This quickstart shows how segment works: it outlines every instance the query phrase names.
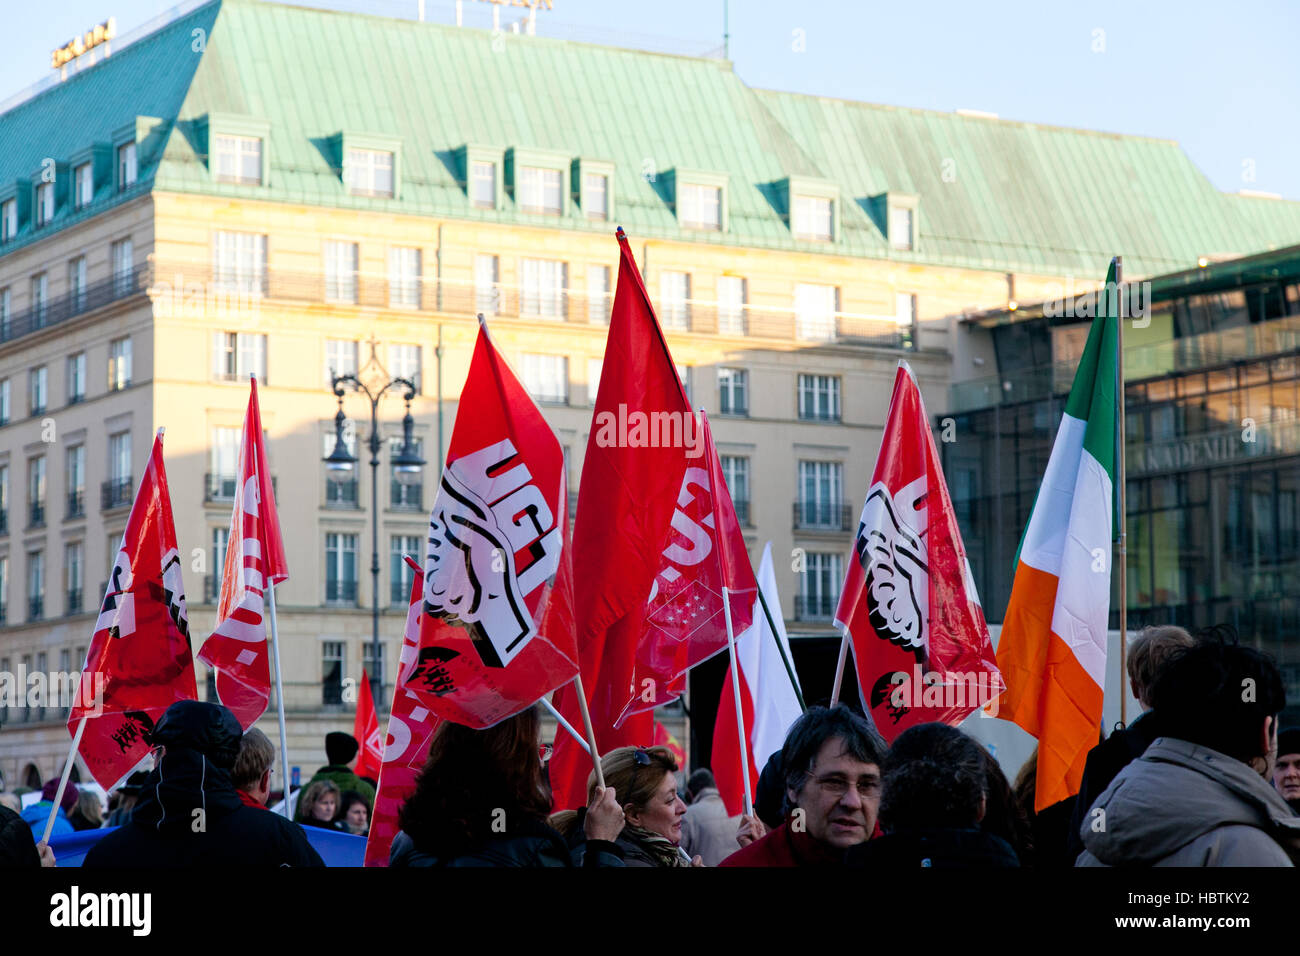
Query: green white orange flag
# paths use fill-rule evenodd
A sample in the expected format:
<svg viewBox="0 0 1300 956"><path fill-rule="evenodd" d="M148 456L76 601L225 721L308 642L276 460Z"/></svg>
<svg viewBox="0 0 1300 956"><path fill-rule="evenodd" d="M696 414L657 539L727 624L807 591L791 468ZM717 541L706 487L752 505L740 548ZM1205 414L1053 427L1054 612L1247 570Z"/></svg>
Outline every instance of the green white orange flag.
<svg viewBox="0 0 1300 956"><path fill-rule="evenodd" d="M997 650L997 664L1008 686L1000 701L998 716L1012 721L1039 739L1035 811L1078 793L1088 750L1097 743L1102 713L1109 606L1116 461L1116 428L1118 293L1112 261L1042 482L1018 551L1015 576Z"/></svg>

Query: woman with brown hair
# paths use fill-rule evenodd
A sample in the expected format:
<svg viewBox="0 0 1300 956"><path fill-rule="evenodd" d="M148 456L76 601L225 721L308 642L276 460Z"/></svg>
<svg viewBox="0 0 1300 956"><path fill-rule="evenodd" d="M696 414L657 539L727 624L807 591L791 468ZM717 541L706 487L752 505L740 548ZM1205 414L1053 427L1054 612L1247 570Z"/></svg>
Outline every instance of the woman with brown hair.
<svg viewBox="0 0 1300 956"><path fill-rule="evenodd" d="M552 797L543 772L538 711L536 706L482 731L445 721L435 731L427 762L399 815L402 829L392 843L390 866L481 866L526 867L622 866L621 853L615 842L624 826L623 811L618 805L613 786L592 794L580 840L571 845L546 823Z"/></svg>
<svg viewBox="0 0 1300 956"><path fill-rule="evenodd" d="M327 829L341 829L334 819L340 798L339 786L328 780L317 780L307 786L299 800L297 821L304 826L312 826Z"/></svg>

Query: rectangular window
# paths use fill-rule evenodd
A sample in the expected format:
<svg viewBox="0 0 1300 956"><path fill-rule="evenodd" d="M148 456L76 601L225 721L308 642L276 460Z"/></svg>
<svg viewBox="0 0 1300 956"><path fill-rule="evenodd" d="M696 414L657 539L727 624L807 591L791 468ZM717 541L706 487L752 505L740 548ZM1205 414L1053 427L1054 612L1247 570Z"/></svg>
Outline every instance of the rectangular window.
<svg viewBox="0 0 1300 956"><path fill-rule="evenodd" d="M405 556L410 555L419 564L423 565L424 553L422 546L422 539L418 536L395 535L390 538L390 598L392 604L403 607L408 606L414 573L405 560Z"/></svg>
<svg viewBox="0 0 1300 956"><path fill-rule="evenodd" d="M136 144L132 142L118 147L117 152L118 190L123 191L135 183L137 179L137 167Z"/></svg>
<svg viewBox="0 0 1300 956"><path fill-rule="evenodd" d="M842 464L837 462L813 461L800 461L798 465L799 491L800 527L838 529L843 526Z"/></svg>
<svg viewBox="0 0 1300 956"><path fill-rule="evenodd" d="M325 274L325 297L327 301L356 304L358 300L359 247L357 243L338 241L325 241L324 246Z"/></svg>
<svg viewBox="0 0 1300 956"><path fill-rule="evenodd" d="M594 405L598 395L600 380L603 369L603 359L589 358L587 362L587 394L588 404Z"/></svg>
<svg viewBox="0 0 1300 956"><path fill-rule="evenodd" d="M832 236L833 208L831 199L802 196L795 196L792 228L796 238L816 240L830 240Z"/></svg>
<svg viewBox="0 0 1300 956"><path fill-rule="evenodd" d="M896 293L896 322L900 327L909 328L915 326L917 317L916 312L916 296L909 293Z"/></svg>
<svg viewBox="0 0 1300 956"><path fill-rule="evenodd" d="M838 287L800 283L796 285L795 300L796 336L801 339L822 341L833 340L836 336L836 314L838 310Z"/></svg>
<svg viewBox="0 0 1300 956"><path fill-rule="evenodd" d="M346 181L350 193L354 195L389 197L394 196L394 165L392 152L361 149L349 149L346 164Z"/></svg>
<svg viewBox="0 0 1300 956"><path fill-rule="evenodd" d="M499 271L498 256L479 254L475 256L474 265L475 310L487 317L495 316L500 312Z"/></svg>
<svg viewBox="0 0 1300 956"><path fill-rule="evenodd" d="M357 599L357 534L327 533L326 538L326 601L333 603L355 603Z"/></svg>
<svg viewBox="0 0 1300 956"><path fill-rule="evenodd" d="M43 272L33 276L31 280L31 299L32 321L33 326L40 327L44 325L47 317L48 301L48 281L47 274Z"/></svg>
<svg viewBox="0 0 1300 956"><path fill-rule="evenodd" d="M692 377L692 370L690 366L675 364L675 368L681 382L687 398L688 404L693 402Z"/></svg>
<svg viewBox="0 0 1300 956"><path fill-rule="evenodd" d="M44 455L28 460L28 477L29 527L36 527L44 526L46 522L45 512L46 496L46 459Z"/></svg>
<svg viewBox="0 0 1300 956"><path fill-rule="evenodd" d="M585 214L588 219L604 220L608 219L608 177L602 174L586 173L583 176L583 195L585 206Z"/></svg>
<svg viewBox="0 0 1300 956"><path fill-rule="evenodd" d="M47 366L40 366L29 371L29 402L30 414L36 415L44 412L47 408L48 396L47 386L48 378Z"/></svg>
<svg viewBox="0 0 1300 956"><path fill-rule="evenodd" d="M747 300L747 284L744 278L733 276L721 276L718 280L717 290L718 310L718 334L735 335L746 335L745 309Z"/></svg>
<svg viewBox="0 0 1300 956"><path fill-rule="evenodd" d="M78 256L68 262L68 291L71 310L74 314L83 311L86 307L87 273L86 260L85 256Z"/></svg>
<svg viewBox="0 0 1300 956"><path fill-rule="evenodd" d="M10 401L11 397L10 380L6 378L0 381L0 425L6 424L10 421L11 415L11 408Z"/></svg>
<svg viewBox="0 0 1300 956"><path fill-rule="evenodd" d="M219 599L220 586L223 577L226 555L229 539L229 527L217 527L212 529L212 555L213 561L212 568L213 572L205 577L205 601L209 603L216 603Z"/></svg>
<svg viewBox="0 0 1300 956"><path fill-rule="evenodd" d="M567 264L561 261L524 258L522 262L522 291L520 311L522 316L561 317L565 316L565 291L567 287Z"/></svg>
<svg viewBox="0 0 1300 956"><path fill-rule="evenodd" d="M68 357L67 362L67 382L68 390L67 399L69 404L75 404L84 400L86 383L86 352L80 352Z"/></svg>
<svg viewBox="0 0 1300 956"><path fill-rule="evenodd" d="M12 305L11 289L8 287L0 289L0 340L7 340L11 335Z"/></svg>
<svg viewBox="0 0 1300 956"><path fill-rule="evenodd" d="M322 704L326 706L341 705L343 701L344 659L344 643L337 641L323 641L322 646Z"/></svg>
<svg viewBox="0 0 1300 956"><path fill-rule="evenodd" d="M913 228L913 213L911 209L894 207L889 214L889 241L894 248L900 250L912 250L914 241Z"/></svg>
<svg viewBox="0 0 1300 956"><path fill-rule="evenodd" d="M688 228L721 231L721 188L686 183L679 186L678 214L682 225Z"/></svg>
<svg viewBox="0 0 1300 956"><path fill-rule="evenodd" d="M109 436L109 469L110 479L115 482L124 482L129 486L132 474L131 463L131 431L123 431Z"/></svg>
<svg viewBox="0 0 1300 956"><path fill-rule="evenodd" d="M0 527L0 531L7 533L8 529L8 502L9 480L9 467L6 465L0 465L0 510L3 514L3 527Z"/></svg>
<svg viewBox="0 0 1300 956"><path fill-rule="evenodd" d="M54 183L40 183L36 189L35 225L39 227L47 224L53 219L55 210L55 202Z"/></svg>
<svg viewBox="0 0 1300 956"><path fill-rule="evenodd" d="M751 526L750 500L750 461L748 457L721 455L720 460L724 480L736 511L737 517L742 526Z"/></svg>
<svg viewBox="0 0 1300 956"><path fill-rule="evenodd" d="M0 557L0 624L4 624L7 620L8 570L8 557ZM6 658L0 670L9 671L9 662Z"/></svg>
<svg viewBox="0 0 1300 956"><path fill-rule="evenodd" d="M518 200L519 204L523 211L558 215L562 210L562 175L559 170L555 170L524 166L519 169Z"/></svg>
<svg viewBox="0 0 1300 956"><path fill-rule="evenodd" d="M392 377L408 379L414 384L417 395L421 390L422 354L421 346L406 344L395 344L388 347L388 371Z"/></svg>
<svg viewBox="0 0 1300 956"><path fill-rule="evenodd" d="M218 182L246 185L260 185L262 181L262 142L261 138L219 135L214 137L215 174Z"/></svg>
<svg viewBox="0 0 1300 956"><path fill-rule="evenodd" d="M807 552L805 556L805 568L800 580L800 593L795 617L802 620L828 620L833 615L843 581L841 555L834 553Z"/></svg>
<svg viewBox="0 0 1300 956"><path fill-rule="evenodd" d="M66 614L81 614L83 607L84 545L80 542L69 542L65 547L64 565L66 604Z"/></svg>
<svg viewBox="0 0 1300 956"><path fill-rule="evenodd" d="M358 480L355 468L343 481L330 480L327 474L325 503L327 507L353 509L358 508ZM344 436L344 446L350 455L357 457L356 430L352 423L345 423ZM323 457L327 458L335 450L336 438L333 428L327 434L323 434Z"/></svg>
<svg viewBox="0 0 1300 956"><path fill-rule="evenodd" d="M358 368L358 343L354 341L326 339L325 352L325 379L327 387L332 387L333 376L356 375Z"/></svg>
<svg viewBox="0 0 1300 956"><path fill-rule="evenodd" d="M13 198L0 204L0 241L7 241L12 239L16 236L18 228L17 209L17 202Z"/></svg>
<svg viewBox="0 0 1300 956"><path fill-rule="evenodd" d="M130 237L113 243L111 249L115 295L122 296L132 293L135 285L133 255L133 245Z"/></svg>
<svg viewBox="0 0 1300 956"><path fill-rule="evenodd" d="M690 325L689 299L690 295L690 276L685 272L663 271L660 277L660 289L659 316L664 328L687 330Z"/></svg>
<svg viewBox="0 0 1300 956"><path fill-rule="evenodd" d="M421 470L410 483L399 481L395 465L390 472L390 506L393 510L402 511L423 512L423 475ZM390 463L400 452L403 446L403 439L393 438L389 440ZM412 438L412 445L417 455L423 458L423 441L418 438Z"/></svg>
<svg viewBox="0 0 1300 956"><path fill-rule="evenodd" d="M719 367L720 413L725 415L748 416L748 382L747 371L743 369Z"/></svg>
<svg viewBox="0 0 1300 956"><path fill-rule="evenodd" d="M85 163L76 167L74 171L74 190L75 206L80 209L92 203L94 193L93 168L91 163Z"/></svg>
<svg viewBox="0 0 1300 956"><path fill-rule="evenodd" d="M422 279L422 253L420 248L400 247L392 247L389 251L389 303L392 308L418 309L421 305Z"/></svg>
<svg viewBox="0 0 1300 956"><path fill-rule="evenodd" d="M588 265L586 274L587 284L588 321L593 324L609 325L611 304L610 285L610 267L605 265Z"/></svg>
<svg viewBox="0 0 1300 956"><path fill-rule="evenodd" d="M266 268L267 236L262 234L225 231L216 231L213 238L214 278L219 287L224 290L256 296L265 295L267 279Z"/></svg>
<svg viewBox="0 0 1300 956"><path fill-rule="evenodd" d="M214 337L214 378L223 381L246 381L250 375L256 375L260 384L266 384L266 336L261 334L226 332L215 332Z"/></svg>
<svg viewBox="0 0 1300 956"><path fill-rule="evenodd" d="M472 163L471 176L471 194L473 206L481 208L496 208L496 163L476 161Z"/></svg>
<svg viewBox="0 0 1300 956"><path fill-rule="evenodd" d="M67 498L66 517L70 519L85 516L85 445L78 445L67 449L65 464L65 483Z"/></svg>
<svg viewBox="0 0 1300 956"><path fill-rule="evenodd" d="M524 386L538 403L568 404L568 360L565 356L525 353L522 356L522 375Z"/></svg>
<svg viewBox="0 0 1300 956"><path fill-rule="evenodd" d="M238 477L238 459L242 434L242 428L214 427L212 431L212 443L210 451L210 471L207 496L209 500L219 499L226 500L233 499L237 489Z"/></svg>
<svg viewBox="0 0 1300 956"><path fill-rule="evenodd" d="M34 621L44 618L45 572L44 551L34 551L27 554L28 589L29 609L28 620Z"/></svg>
<svg viewBox="0 0 1300 956"><path fill-rule="evenodd" d="M129 336L110 341L109 354L108 385L110 391L121 390L130 386L132 382L132 371L133 359L132 340Z"/></svg>
<svg viewBox="0 0 1300 956"><path fill-rule="evenodd" d="M799 418L806 420L839 421L841 417L840 380L837 376L802 374L798 375L798 408Z"/></svg>

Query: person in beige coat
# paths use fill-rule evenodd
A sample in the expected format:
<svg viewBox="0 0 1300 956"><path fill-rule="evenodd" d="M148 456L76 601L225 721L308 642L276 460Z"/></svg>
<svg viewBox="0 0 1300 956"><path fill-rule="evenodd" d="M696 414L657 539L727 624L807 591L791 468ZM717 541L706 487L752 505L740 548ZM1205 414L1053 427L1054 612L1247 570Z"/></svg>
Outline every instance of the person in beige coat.
<svg viewBox="0 0 1300 956"><path fill-rule="evenodd" d="M683 822L681 846L691 856L700 855L705 866L717 866L723 859L740 849L736 834L741 817L729 815L710 769L700 769L692 773L687 784L688 805Z"/></svg>

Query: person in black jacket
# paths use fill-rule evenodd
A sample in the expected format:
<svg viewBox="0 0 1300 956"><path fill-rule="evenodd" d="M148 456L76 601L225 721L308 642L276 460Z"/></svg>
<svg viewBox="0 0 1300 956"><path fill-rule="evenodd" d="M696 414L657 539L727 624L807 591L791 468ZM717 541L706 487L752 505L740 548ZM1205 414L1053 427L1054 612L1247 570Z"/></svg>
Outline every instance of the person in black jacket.
<svg viewBox="0 0 1300 956"><path fill-rule="evenodd" d="M155 766L143 784L141 797L128 823L105 836L86 854L84 867L323 866L323 861L307 841L300 827L280 816L245 804L239 797L231 777L243 734L236 718L227 708L215 703L186 700L171 705L157 723L150 741L160 752Z"/></svg>
<svg viewBox="0 0 1300 956"><path fill-rule="evenodd" d="M848 849L845 864L892 872L920 868L979 868L1020 866L1016 852L1004 839L979 828L988 806L986 770L981 747L958 729L941 723L928 723L911 727L896 739L884 759L879 820L885 834Z"/></svg>
<svg viewBox="0 0 1300 956"><path fill-rule="evenodd" d="M0 805L0 868L52 867L56 865L53 852L44 842L36 844L31 826L8 806Z"/></svg>
<svg viewBox="0 0 1300 956"><path fill-rule="evenodd" d="M615 843L625 820L612 787L599 791L586 811L585 838L571 847L561 834L546 824L552 797L543 773L538 712L534 706L483 731L445 721L435 730L427 762L398 817L402 828L393 842L389 857L391 867L533 867L622 866L622 853Z"/></svg>

